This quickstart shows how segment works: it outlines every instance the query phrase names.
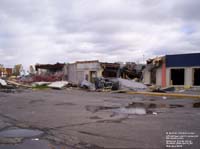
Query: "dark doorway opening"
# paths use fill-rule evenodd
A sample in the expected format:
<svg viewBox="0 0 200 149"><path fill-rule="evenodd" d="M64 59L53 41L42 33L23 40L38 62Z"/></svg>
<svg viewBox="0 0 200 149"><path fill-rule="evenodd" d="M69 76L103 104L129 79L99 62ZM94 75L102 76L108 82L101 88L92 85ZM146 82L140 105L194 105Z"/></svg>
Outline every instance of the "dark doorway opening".
<svg viewBox="0 0 200 149"><path fill-rule="evenodd" d="M194 71L194 85L196 86L200 86L200 68L195 68Z"/></svg>
<svg viewBox="0 0 200 149"><path fill-rule="evenodd" d="M184 78L185 74L184 73L184 69L171 69L171 77L172 85L184 85Z"/></svg>
<svg viewBox="0 0 200 149"><path fill-rule="evenodd" d="M156 84L156 69L152 69L150 73L150 78L151 76L150 81L151 79L151 84Z"/></svg>
<svg viewBox="0 0 200 149"><path fill-rule="evenodd" d="M102 76L106 78L112 77L116 78L117 76L118 70L114 69L104 69L103 73L102 71Z"/></svg>

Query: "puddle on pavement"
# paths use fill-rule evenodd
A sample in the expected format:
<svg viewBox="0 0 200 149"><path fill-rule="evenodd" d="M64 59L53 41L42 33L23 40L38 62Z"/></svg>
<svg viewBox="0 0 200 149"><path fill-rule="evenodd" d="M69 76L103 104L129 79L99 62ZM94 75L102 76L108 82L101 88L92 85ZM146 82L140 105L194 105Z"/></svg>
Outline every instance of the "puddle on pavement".
<svg viewBox="0 0 200 149"><path fill-rule="evenodd" d="M185 107L183 105L173 104L168 105L171 107L169 108L178 108Z"/></svg>
<svg viewBox="0 0 200 149"><path fill-rule="evenodd" d="M19 144L2 144L0 145L0 149L67 149L67 147L62 145L54 145L49 142L45 140L40 140L29 139L31 140L26 140L23 142Z"/></svg>
<svg viewBox="0 0 200 149"><path fill-rule="evenodd" d="M128 114L143 115L149 114L152 113L150 114L154 113L149 109L151 109L157 108L157 105L153 103L148 104L146 103L137 102L133 102L131 103L126 106L119 109L115 110L115 112L124 114Z"/></svg>
<svg viewBox="0 0 200 149"><path fill-rule="evenodd" d="M21 138L28 137L33 137L38 136L43 134L43 132L39 130L26 129L16 128L9 128L11 129L4 130L0 132L0 137L14 138L17 137Z"/></svg>
<svg viewBox="0 0 200 149"><path fill-rule="evenodd" d="M102 110L112 110L116 113L129 114L134 114L143 115L148 113L152 113L148 110L147 111L148 107L143 103L135 102L133 102L128 105L124 107L116 107L100 106L86 106L86 110L94 113L99 111ZM150 108L154 108L157 106L154 104L150 104L149 106Z"/></svg>
<svg viewBox="0 0 200 149"><path fill-rule="evenodd" d="M97 116L94 116L90 117L90 119L100 119L102 118Z"/></svg>
<svg viewBox="0 0 200 149"><path fill-rule="evenodd" d="M94 113L99 111L102 110L111 110L115 112L113 113L122 114L132 114L139 115L154 114L156 113L156 109L167 108L179 108L184 107L183 105L175 104L168 104L152 103L147 103L137 102L133 102L123 107L114 107L98 106L86 106L86 110Z"/></svg>
<svg viewBox="0 0 200 149"><path fill-rule="evenodd" d="M28 103L32 104L41 102L45 102L44 101L43 99L40 99L36 100L32 100Z"/></svg>
<svg viewBox="0 0 200 149"><path fill-rule="evenodd" d="M195 103L193 104L193 108L200 108L200 102Z"/></svg>
<svg viewBox="0 0 200 149"><path fill-rule="evenodd" d="M120 113L127 114L132 114L143 115L147 114L147 109L143 107L138 107L134 108L121 108L117 111Z"/></svg>
<svg viewBox="0 0 200 149"><path fill-rule="evenodd" d="M89 111L93 113L97 112L101 110L106 110L113 109L117 109L120 107L112 107L102 106L98 106L88 105L85 107L87 111Z"/></svg>
<svg viewBox="0 0 200 149"><path fill-rule="evenodd" d="M64 102L60 103L57 103L54 105L59 106L72 106L76 105L76 104L69 102Z"/></svg>
<svg viewBox="0 0 200 149"><path fill-rule="evenodd" d="M9 93L15 93L17 91L14 89L0 89L0 92Z"/></svg>
<svg viewBox="0 0 200 149"><path fill-rule="evenodd" d="M154 99L149 99L149 101L157 101Z"/></svg>

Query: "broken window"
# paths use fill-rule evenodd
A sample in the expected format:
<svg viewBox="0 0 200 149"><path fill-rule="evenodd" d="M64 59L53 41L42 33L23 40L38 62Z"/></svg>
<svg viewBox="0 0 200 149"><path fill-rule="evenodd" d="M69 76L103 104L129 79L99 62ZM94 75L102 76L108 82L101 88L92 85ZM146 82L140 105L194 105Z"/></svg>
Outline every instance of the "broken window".
<svg viewBox="0 0 200 149"><path fill-rule="evenodd" d="M195 86L199 86L200 84L200 68L195 68L193 69L194 75L193 74L194 80L194 84Z"/></svg>
<svg viewBox="0 0 200 149"><path fill-rule="evenodd" d="M172 85L184 85L184 77L185 73L184 75L185 70L183 69L171 69L171 81Z"/></svg>

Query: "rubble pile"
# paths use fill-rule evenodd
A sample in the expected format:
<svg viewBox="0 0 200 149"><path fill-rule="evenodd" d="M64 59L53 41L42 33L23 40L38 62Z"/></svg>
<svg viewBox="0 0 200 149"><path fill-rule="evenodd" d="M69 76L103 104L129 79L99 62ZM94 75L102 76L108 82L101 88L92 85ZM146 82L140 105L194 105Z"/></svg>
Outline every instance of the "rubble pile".
<svg viewBox="0 0 200 149"><path fill-rule="evenodd" d="M67 81L55 81L57 82L53 82L48 85L48 87L55 89L61 89L65 87L69 84Z"/></svg>
<svg viewBox="0 0 200 149"><path fill-rule="evenodd" d="M119 83L119 90L143 90L147 89L147 86L142 83L138 82L137 82L134 80L130 80L119 78L115 79L113 79Z"/></svg>
<svg viewBox="0 0 200 149"><path fill-rule="evenodd" d="M7 85L6 81L2 79L0 79L0 86L2 87Z"/></svg>
<svg viewBox="0 0 200 149"><path fill-rule="evenodd" d="M139 65L135 63L129 63L131 62L127 63L126 62L125 66L124 66L120 69L121 75L122 78L127 79L132 79L139 78L137 79L142 80L142 72L145 67L144 65Z"/></svg>
<svg viewBox="0 0 200 149"><path fill-rule="evenodd" d="M50 82L61 81L63 78L63 73L61 72L53 74L40 74L39 76L39 74L24 76L22 76L16 80L19 82L21 82L27 84L37 82Z"/></svg>
<svg viewBox="0 0 200 149"><path fill-rule="evenodd" d="M100 91L107 90L122 90L131 91L146 90L147 88L147 86L142 83L138 82L137 82L134 80L130 80L119 78L106 78L100 77L102 78L95 78L94 84L86 80L85 80L81 83L81 87L83 88L87 88L87 89Z"/></svg>
<svg viewBox="0 0 200 149"><path fill-rule="evenodd" d="M0 79L0 92L7 92L5 93L15 92L15 90L17 87L17 86L13 84L2 79Z"/></svg>
<svg viewBox="0 0 200 149"><path fill-rule="evenodd" d="M95 88L94 84L86 80L83 80L80 85L81 88L92 90L95 90Z"/></svg>

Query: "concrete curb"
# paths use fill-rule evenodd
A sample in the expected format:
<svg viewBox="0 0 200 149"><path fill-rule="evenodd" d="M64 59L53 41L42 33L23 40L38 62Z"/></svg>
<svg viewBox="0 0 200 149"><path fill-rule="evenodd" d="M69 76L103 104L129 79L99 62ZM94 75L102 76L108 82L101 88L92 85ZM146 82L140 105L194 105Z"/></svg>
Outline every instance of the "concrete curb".
<svg viewBox="0 0 200 149"><path fill-rule="evenodd" d="M200 95L195 95L183 94L169 93L160 93L146 92L132 92L129 91L125 93L130 94L139 94L149 96L162 96L171 97L186 98L200 99Z"/></svg>

